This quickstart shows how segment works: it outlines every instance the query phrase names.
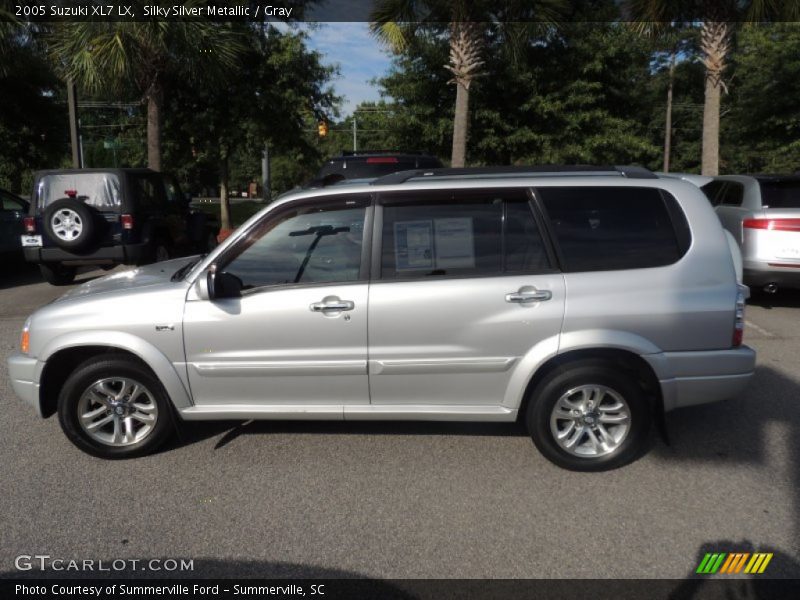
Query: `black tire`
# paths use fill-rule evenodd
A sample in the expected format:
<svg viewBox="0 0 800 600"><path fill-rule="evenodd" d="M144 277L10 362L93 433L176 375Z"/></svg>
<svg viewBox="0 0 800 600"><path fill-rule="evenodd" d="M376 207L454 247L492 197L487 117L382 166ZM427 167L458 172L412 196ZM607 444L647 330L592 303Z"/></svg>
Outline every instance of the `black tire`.
<svg viewBox="0 0 800 600"><path fill-rule="evenodd" d="M59 263L40 263L39 268L43 278L52 285L59 286L69 285L73 282L77 271L76 267L71 267L65 266Z"/></svg>
<svg viewBox="0 0 800 600"><path fill-rule="evenodd" d="M633 376L618 366L601 360L581 360L559 367L547 375L534 390L527 408L526 423L535 445L546 458L558 466L575 471L604 471L622 466L636 459L646 447L652 419L651 405ZM551 418L557 403L567 392L581 386L603 386L620 397L627 404L628 430L623 434L619 424L597 423L599 413L591 411L578 418L583 418L587 414L594 425L581 423L581 427L592 429L591 434L584 428L585 433L578 433L578 425L573 425L573 431L577 440L574 445L582 448L587 452L596 452L597 446L592 443L591 435L601 437L597 427L603 426L607 432L622 436L618 446L606 454L579 456L563 448L558 442L551 426ZM619 404L608 392L600 402L607 407ZM569 430L569 418L556 420L556 427L563 431ZM574 403L577 396L567 398ZM601 451L606 452L609 448L606 444ZM603 413L608 417L614 413Z"/></svg>
<svg viewBox="0 0 800 600"><path fill-rule="evenodd" d="M67 250L79 250L87 247L96 236L97 226L94 211L82 201L71 198L62 198L52 203L44 212L43 227L46 234L51 241L60 247ZM72 221L77 222L80 230L74 237L63 237L69 234L55 227L56 220L65 212L73 217Z"/></svg>
<svg viewBox="0 0 800 600"><path fill-rule="evenodd" d="M174 429L170 401L161 383L145 366L124 357L102 359L92 358L79 365L64 384L58 398L58 416L63 431L71 442L86 453L105 459L121 459L142 456L153 452L166 441ZM97 402L89 409L81 406L81 399L85 392L97 382L107 378L112 380L109 385L111 389L115 389L114 378L120 379L119 392L126 393L121 380L137 383L146 390L147 396L141 392L132 400L140 400L137 406L155 406L155 422L144 432L145 425L135 419L141 418L142 412L123 402L123 410L130 410L138 415L129 419L137 428L135 435L142 431L140 440L120 440L125 445L116 445L98 440L87 432L80 423L79 412L83 410L95 410L102 409L101 403ZM115 417L110 412L113 408L108 404L108 410L97 417L101 420L111 415L111 422L96 429L100 434L113 436ZM127 416L122 416L120 428L124 426Z"/></svg>

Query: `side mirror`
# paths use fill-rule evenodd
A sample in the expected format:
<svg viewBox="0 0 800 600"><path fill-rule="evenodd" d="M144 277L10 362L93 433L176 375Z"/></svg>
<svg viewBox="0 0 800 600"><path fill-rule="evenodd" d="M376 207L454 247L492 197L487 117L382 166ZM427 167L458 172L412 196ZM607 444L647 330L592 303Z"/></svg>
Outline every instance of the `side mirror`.
<svg viewBox="0 0 800 600"><path fill-rule="evenodd" d="M243 285L242 281L234 275L224 272L219 272L216 264L212 264L208 270L206 276L205 288L208 299L212 300L226 298L234 298L241 297L241 293Z"/></svg>

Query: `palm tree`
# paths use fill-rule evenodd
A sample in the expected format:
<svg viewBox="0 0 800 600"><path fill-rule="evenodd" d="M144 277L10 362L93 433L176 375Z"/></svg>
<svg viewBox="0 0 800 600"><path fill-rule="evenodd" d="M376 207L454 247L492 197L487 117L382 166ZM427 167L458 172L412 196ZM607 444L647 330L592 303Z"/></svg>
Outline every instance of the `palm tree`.
<svg viewBox="0 0 800 600"><path fill-rule="evenodd" d="M505 30L506 38L518 42L527 42L535 29L551 26L562 13L565 6L564 0L531 0L515 2L494 2L483 0L380 0L371 16L370 29L375 36L395 53L402 53L408 46L408 38L416 33L418 27L425 23L448 23L449 63L443 66L454 75L450 83L456 86L451 163L453 167L465 167L469 120L469 91L474 80L484 74L482 57L489 28L496 27ZM527 35L521 35L519 25L527 21L535 27L527 27Z"/></svg>
<svg viewBox="0 0 800 600"><path fill-rule="evenodd" d="M702 138L702 150L701 171L703 175L719 175L719 143L721 94L728 89L724 77L732 46L737 23L758 23L771 17L782 16L788 18L797 17L798 7L796 2L777 3L773 0L627 0L625 8L626 15L638 21L643 30L672 25L700 24L700 59L706 70Z"/></svg>
<svg viewBox="0 0 800 600"><path fill-rule="evenodd" d="M73 80L89 92L109 92L118 94L132 86L147 105L147 145L148 167L161 171L161 132L164 97L170 78L220 75L234 67L242 46L239 33L231 24L198 20L168 21L153 19L141 22L71 22L60 24L54 28L49 41L49 51L62 75ZM190 0L183 3L186 7L201 6L199 0Z"/></svg>

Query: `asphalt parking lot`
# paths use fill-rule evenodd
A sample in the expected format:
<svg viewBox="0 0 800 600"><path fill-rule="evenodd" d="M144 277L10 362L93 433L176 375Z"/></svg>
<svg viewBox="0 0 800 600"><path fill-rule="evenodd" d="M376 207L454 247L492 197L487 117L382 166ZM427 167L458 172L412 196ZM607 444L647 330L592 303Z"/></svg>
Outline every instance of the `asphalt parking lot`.
<svg viewBox="0 0 800 600"><path fill-rule="evenodd" d="M12 395L5 359L15 349L25 316L64 291L41 282L37 272L23 267L0 275L0 471L0 576L43 575L14 570L16 556L42 554L65 559L194 559L194 570L183 576L350 576L388 578L683 578L691 575L706 551L774 552L767 574L774 577L800 577L800 293L786 292L748 307L745 341L758 351L758 373L739 399L677 412L668 415L669 446L655 435L651 452L630 466L608 473L580 474L558 469L542 458L520 427L506 424L225 422L184 426L181 438L153 457L111 463L82 454L63 437L56 418L42 420ZM80 275L81 282L102 272Z"/></svg>

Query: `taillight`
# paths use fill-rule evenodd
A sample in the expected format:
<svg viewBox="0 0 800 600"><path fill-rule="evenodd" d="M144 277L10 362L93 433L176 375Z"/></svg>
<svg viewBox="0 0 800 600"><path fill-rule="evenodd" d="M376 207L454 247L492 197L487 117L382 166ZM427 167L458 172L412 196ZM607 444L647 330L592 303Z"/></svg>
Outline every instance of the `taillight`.
<svg viewBox="0 0 800 600"><path fill-rule="evenodd" d="M27 233L31 234L35 233L36 229L36 225L34 217L24 217L23 220L24 228Z"/></svg>
<svg viewBox="0 0 800 600"><path fill-rule="evenodd" d="M132 230L134 226L134 220L133 215L127 214L121 214L120 221L124 230Z"/></svg>
<svg viewBox="0 0 800 600"><path fill-rule="evenodd" d="M395 157L371 157L366 159L366 163L371 164L395 164L400 161Z"/></svg>
<svg viewBox="0 0 800 600"><path fill-rule="evenodd" d="M733 332L732 343L733 347L737 347L742 344L743 340L745 321L744 312L745 314L745 298L743 293L740 289L737 294L735 313L734 329Z"/></svg>
<svg viewBox="0 0 800 600"><path fill-rule="evenodd" d="M771 219L755 218L753 219L745 219L743 222L743 227L747 229L755 229L781 231L795 231L800 232L800 219Z"/></svg>

